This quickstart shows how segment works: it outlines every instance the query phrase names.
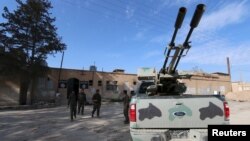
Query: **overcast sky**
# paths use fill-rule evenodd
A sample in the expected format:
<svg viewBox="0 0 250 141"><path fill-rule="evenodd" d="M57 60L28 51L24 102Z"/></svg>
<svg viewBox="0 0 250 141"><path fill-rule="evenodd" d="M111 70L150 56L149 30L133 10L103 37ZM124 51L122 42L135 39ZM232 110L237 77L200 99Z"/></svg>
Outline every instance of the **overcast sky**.
<svg viewBox="0 0 250 141"><path fill-rule="evenodd" d="M128 73L136 73L139 67L154 67L158 70L162 67L164 59L164 51L171 39L174 29L174 25L178 10L182 6L187 7L187 14L181 29L177 35L176 44L181 44L183 43L189 29L189 24L197 4L202 3L206 5L206 10L199 25L194 31L191 40L192 47L188 53L181 61L177 69L189 71L197 68L209 73L216 72L220 72L227 73L226 57L229 57L231 62L232 81L239 81L241 80L250 82L250 39L250 1L244 0L147 0L51 0L54 8L51 11L53 16L57 19L55 23L58 28L58 34L63 37L63 42L67 44L63 65L64 68L81 69L89 69L89 66L95 64L98 70L111 71L117 68L124 69ZM62 54L59 53L54 56L49 56L47 61L50 67L60 67L60 62ZM15 0L0 0L0 12L3 13L3 7L6 6L11 10L16 9L16 4ZM4 22L1 17L0 22Z"/></svg>

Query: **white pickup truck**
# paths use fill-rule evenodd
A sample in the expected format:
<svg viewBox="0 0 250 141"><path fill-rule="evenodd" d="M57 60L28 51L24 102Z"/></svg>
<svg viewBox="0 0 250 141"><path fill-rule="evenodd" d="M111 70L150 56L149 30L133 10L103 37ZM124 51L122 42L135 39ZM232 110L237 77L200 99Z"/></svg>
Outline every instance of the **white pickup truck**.
<svg viewBox="0 0 250 141"><path fill-rule="evenodd" d="M207 131L208 125L221 124L229 124L229 108L227 103L222 95L190 95L184 94L186 90L186 85L178 80L192 77L188 75L180 75L176 69L181 57L185 56L183 53L188 51L191 47L189 39L193 31L197 26L205 9L205 4L198 4L190 24L190 29L184 42L182 45L175 46L174 42L178 29L180 28L186 13L186 8L182 6L179 10L175 25L175 30L168 48L168 52L164 55L166 56L162 69L157 74L154 69L143 69L139 71L138 78L141 83L136 92L136 95L131 98L129 113L130 117L130 131L133 141L178 141L182 140L189 141L207 141ZM174 54L170 52L174 50ZM168 65L168 60L170 61Z"/></svg>
<svg viewBox="0 0 250 141"><path fill-rule="evenodd" d="M229 109L228 105L223 96L219 95L191 95L169 96L150 96L146 95L145 86L152 85L152 82L143 82L139 88L135 96L131 98L130 109L130 131L133 141L171 141L178 140L207 141L207 128L209 124L229 124Z"/></svg>

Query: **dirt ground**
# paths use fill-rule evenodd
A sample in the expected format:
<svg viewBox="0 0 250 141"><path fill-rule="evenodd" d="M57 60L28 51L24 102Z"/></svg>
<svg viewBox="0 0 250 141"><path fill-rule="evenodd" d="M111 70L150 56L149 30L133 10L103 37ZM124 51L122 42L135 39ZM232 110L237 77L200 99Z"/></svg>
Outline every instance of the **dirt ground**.
<svg viewBox="0 0 250 141"><path fill-rule="evenodd" d="M250 101L250 91L241 91L239 92L228 92L230 93L226 94L226 98L230 100L241 101Z"/></svg>
<svg viewBox="0 0 250 141"><path fill-rule="evenodd" d="M233 101L229 101L230 113L230 123L233 124L246 124L250 125L250 103L249 101L243 102Z"/></svg>
<svg viewBox="0 0 250 141"><path fill-rule="evenodd" d="M92 106L85 106L85 115L79 115L75 121L71 122L69 118L69 109L64 106L53 108L49 108L33 110L0 111L0 141L34 141L32 140L41 141L58 141L56 140L65 141L127 141L131 140L129 132L129 126L123 124L124 117L122 111L122 103L107 103L102 105L101 112L101 118L91 118L91 114ZM231 112L231 124L250 124L250 102L243 102L229 101L229 104Z"/></svg>
<svg viewBox="0 0 250 141"><path fill-rule="evenodd" d="M101 118L91 117L92 106L85 106L85 115L78 115L75 121L71 122L69 116L69 110L66 106L62 106L54 108L49 108L33 110L4 111L0 111L0 141L17 141L15 140L24 141L126 141L130 140L129 125L124 125L123 122L124 119L122 111L123 110L122 103L107 103L102 105L100 114Z"/></svg>

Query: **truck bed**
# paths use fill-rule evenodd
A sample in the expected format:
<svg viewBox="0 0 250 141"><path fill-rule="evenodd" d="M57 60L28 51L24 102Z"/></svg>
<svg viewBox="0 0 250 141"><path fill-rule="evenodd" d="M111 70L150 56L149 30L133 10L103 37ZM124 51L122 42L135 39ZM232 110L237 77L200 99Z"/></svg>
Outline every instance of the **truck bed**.
<svg viewBox="0 0 250 141"><path fill-rule="evenodd" d="M139 96L132 99L131 104L135 104L136 108L136 122L131 122L130 126L134 129L167 129L171 128L176 129L199 129L206 128L210 124L229 124L229 121L225 118L224 107L224 100L221 96L209 95L203 96L186 95L182 96Z"/></svg>

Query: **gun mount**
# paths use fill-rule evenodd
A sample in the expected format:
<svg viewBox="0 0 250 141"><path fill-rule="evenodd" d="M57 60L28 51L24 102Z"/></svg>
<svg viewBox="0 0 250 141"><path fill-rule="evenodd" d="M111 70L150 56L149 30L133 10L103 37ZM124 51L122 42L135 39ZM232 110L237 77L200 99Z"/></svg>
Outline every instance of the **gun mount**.
<svg viewBox="0 0 250 141"><path fill-rule="evenodd" d="M186 75L179 75L177 69L177 67L181 58L186 55L191 47L190 43L191 43L189 40L193 31L198 25L203 14L205 10L205 6L206 5L202 4L197 5L197 6L191 21L190 25L190 29L183 44L176 46L174 40L175 42L176 35L183 22L185 16L187 11L185 7L181 7L179 10L175 24L175 28L171 41L166 49L164 53L166 56L163 66L158 75L157 89L157 93L161 95L178 95L183 93L186 91L186 87L184 83L179 82L178 79L184 78L188 78L190 76ZM167 49L167 54L166 52Z"/></svg>

